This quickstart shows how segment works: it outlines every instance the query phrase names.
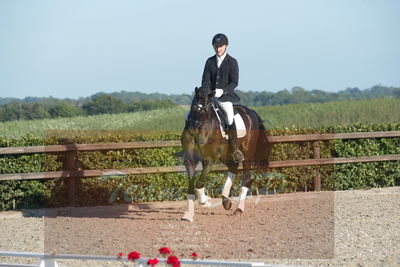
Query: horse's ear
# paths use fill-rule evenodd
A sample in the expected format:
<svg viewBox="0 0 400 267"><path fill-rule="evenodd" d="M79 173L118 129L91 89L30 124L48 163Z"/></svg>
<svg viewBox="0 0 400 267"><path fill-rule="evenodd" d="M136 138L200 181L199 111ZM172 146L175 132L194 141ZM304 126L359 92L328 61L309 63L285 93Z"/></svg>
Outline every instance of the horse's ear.
<svg viewBox="0 0 400 267"><path fill-rule="evenodd" d="M199 88L197 87L195 87L195 93L198 94Z"/></svg>

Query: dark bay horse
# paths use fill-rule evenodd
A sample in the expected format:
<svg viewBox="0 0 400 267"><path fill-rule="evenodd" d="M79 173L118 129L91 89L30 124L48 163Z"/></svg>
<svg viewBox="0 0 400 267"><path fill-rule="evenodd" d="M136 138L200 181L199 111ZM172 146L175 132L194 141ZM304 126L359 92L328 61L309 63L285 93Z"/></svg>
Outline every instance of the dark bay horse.
<svg viewBox="0 0 400 267"><path fill-rule="evenodd" d="M240 163L235 161L230 148L229 141L224 138L221 133L219 124L219 120L214 109L215 101L213 101L214 94L210 89L202 87L198 88L196 87L189 117L186 123L185 129L182 134L181 140L184 152L184 163L189 176L188 197L188 208L182 219L192 222L194 217L194 205L195 193L199 199L200 204L206 204L207 198L204 193L204 189L206 178L216 160L223 162L228 168L227 178L222 193L222 203L225 209L229 210L232 204L229 195L233 180L237 174ZM243 119L246 130L246 136L237 139L237 147L244 153L242 184L238 205L233 214L239 214L243 213L245 206L245 199L247 192L251 185L251 169L265 170L268 163L268 158L271 150L271 146L267 139L266 130L260 118L256 112L244 106L239 105L235 105L234 110L240 114ZM195 169L198 162L202 162L203 168L200 175L195 175Z"/></svg>

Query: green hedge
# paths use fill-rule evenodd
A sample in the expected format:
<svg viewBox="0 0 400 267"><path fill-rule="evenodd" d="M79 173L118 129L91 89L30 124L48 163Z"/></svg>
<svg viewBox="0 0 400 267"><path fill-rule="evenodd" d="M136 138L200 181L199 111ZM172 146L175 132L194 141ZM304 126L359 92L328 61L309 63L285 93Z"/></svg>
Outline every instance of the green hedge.
<svg viewBox="0 0 400 267"><path fill-rule="evenodd" d="M322 190L345 190L400 185L400 162L375 162L371 163L341 164L333 166L284 168L271 169L268 173L254 173L253 190L258 193L266 193L270 191L291 192L313 190L313 178L318 170L321 174ZM78 205L103 205L114 203L172 200L181 200L185 198L188 181L186 173L172 173L168 174L133 175L79 179L77 201ZM0 182L0 210L62 206L66 206L66 182L62 179L55 180L7 181ZM100 143L169 140L178 140L181 133L173 132L104 131L64 132L48 132L48 138L42 139L29 135L17 140L0 138L0 147L45 145L75 143ZM183 164L173 156L181 148L158 148L97 152L78 152L77 170L90 169L128 168L155 166L171 166ZM340 140L320 142L321 158L338 157L352 157L400 153L400 138L380 138L376 139ZM0 156L0 173L16 173L63 170L64 154L43 154ZM270 135L286 135L320 133L328 133L400 130L400 122L391 124L338 126L313 129L284 128L271 130ZM272 151L271 160L292 160L313 158L312 142L275 144ZM210 195L216 197L220 196L224 180L224 174L220 172L210 173L207 189ZM240 186L240 179L236 179L233 188L233 194L237 194Z"/></svg>
<svg viewBox="0 0 400 267"><path fill-rule="evenodd" d="M334 182L334 190L365 189L377 187L394 186L400 185L400 162L377 162L365 163L343 164L335 165L334 172L332 178ZM334 157L352 157L369 156L389 154L400 154L400 138L379 138L375 139L343 140L337 140L333 142L334 148ZM392 124L366 125L359 124L351 126L340 126L333 128L337 132L355 132L378 131L400 131L400 123L394 123Z"/></svg>

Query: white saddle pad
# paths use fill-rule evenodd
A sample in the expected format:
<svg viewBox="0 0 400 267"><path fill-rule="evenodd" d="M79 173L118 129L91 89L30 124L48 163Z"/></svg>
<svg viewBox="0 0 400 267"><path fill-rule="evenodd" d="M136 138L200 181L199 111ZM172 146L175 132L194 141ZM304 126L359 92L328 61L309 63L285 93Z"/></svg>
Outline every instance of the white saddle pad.
<svg viewBox="0 0 400 267"><path fill-rule="evenodd" d="M237 137L240 138L244 137L246 134L246 130L244 122L240 114L238 113L234 115L234 120L236 125L237 131ZM221 134L225 139L229 139L229 137L225 132L220 122L220 126ZM190 112L187 112L185 115L185 119L187 122ZM214 109L215 113L216 112L218 120L221 122L218 114L216 110Z"/></svg>
<svg viewBox="0 0 400 267"><path fill-rule="evenodd" d="M237 137L240 138L244 137L246 134L246 130L244 122L240 114L238 113L234 115L234 120L236 125L237 133ZM223 138L228 139L229 139L229 136L226 134L224 129L223 128L221 123L220 124L220 128ZM219 121L221 122L217 112L215 109L215 111L216 113Z"/></svg>

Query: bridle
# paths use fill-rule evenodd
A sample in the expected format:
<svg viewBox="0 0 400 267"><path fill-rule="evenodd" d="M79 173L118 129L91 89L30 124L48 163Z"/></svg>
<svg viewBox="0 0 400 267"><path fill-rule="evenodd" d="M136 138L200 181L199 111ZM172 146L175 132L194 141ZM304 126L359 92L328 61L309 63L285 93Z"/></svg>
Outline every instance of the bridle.
<svg viewBox="0 0 400 267"><path fill-rule="evenodd" d="M195 111L205 111L209 109L211 105L212 106L214 105L214 101L212 100L210 101L204 106L203 105L198 103L194 105L197 110Z"/></svg>
<svg viewBox="0 0 400 267"><path fill-rule="evenodd" d="M213 107L214 105L214 101L213 99L210 101L205 105L199 104L201 103L196 103L193 105L188 119L189 125L191 125L195 127L199 126L202 121L195 118L193 118L193 112L191 111L200 112L205 112L211 108L209 107Z"/></svg>

